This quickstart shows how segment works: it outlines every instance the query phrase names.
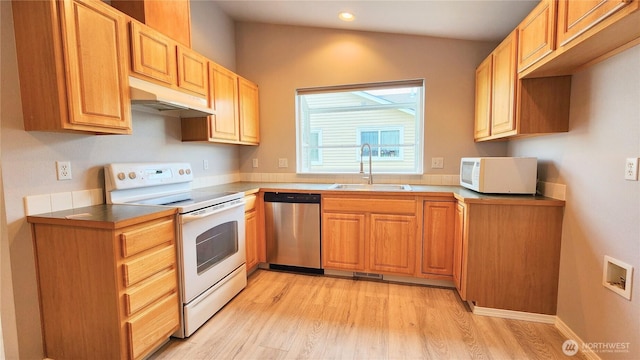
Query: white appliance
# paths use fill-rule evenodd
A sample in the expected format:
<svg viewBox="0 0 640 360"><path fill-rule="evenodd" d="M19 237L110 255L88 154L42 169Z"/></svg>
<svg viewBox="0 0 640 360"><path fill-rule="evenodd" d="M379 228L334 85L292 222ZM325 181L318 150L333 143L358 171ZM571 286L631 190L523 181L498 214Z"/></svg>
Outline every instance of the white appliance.
<svg viewBox="0 0 640 360"><path fill-rule="evenodd" d="M105 187L107 202L111 204L128 204L166 206L178 208L176 236L181 303L181 327L173 336L183 338L191 335L246 286L244 202L244 193L227 192L219 193L191 189L193 174L189 163L118 163L105 166Z"/></svg>
<svg viewBox="0 0 640 360"><path fill-rule="evenodd" d="M460 165L460 185L470 189L481 193L502 194L535 194L537 181L537 158L533 157L476 157L474 158L462 158Z"/></svg>

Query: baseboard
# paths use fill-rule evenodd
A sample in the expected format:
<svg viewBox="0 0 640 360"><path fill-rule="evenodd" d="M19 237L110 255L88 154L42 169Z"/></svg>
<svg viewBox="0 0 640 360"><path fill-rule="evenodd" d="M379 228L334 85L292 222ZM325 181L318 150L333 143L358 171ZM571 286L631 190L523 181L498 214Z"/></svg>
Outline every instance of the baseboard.
<svg viewBox="0 0 640 360"><path fill-rule="evenodd" d="M568 326L563 322L560 318L556 317L555 327L559 330L561 334L565 336L565 337L574 341L578 344L585 344L585 342ZM595 352L591 351L584 351L583 346L582 345L580 348L581 353L589 360L602 360Z"/></svg>
<svg viewBox="0 0 640 360"><path fill-rule="evenodd" d="M541 314L524 312L509 310L490 308L476 306L471 303L468 303L474 315L490 316L509 319L529 321L543 323L552 324L556 324L556 316L552 315Z"/></svg>

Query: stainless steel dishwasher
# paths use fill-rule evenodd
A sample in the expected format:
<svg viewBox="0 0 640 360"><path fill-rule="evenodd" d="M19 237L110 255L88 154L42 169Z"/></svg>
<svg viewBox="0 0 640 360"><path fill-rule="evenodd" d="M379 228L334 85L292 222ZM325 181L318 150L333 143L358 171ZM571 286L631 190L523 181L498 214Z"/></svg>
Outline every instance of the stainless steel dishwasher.
<svg viewBox="0 0 640 360"><path fill-rule="evenodd" d="M320 194L285 193L267 192L264 195L267 263L271 269L287 270L314 273L324 273L321 268L320 213Z"/></svg>

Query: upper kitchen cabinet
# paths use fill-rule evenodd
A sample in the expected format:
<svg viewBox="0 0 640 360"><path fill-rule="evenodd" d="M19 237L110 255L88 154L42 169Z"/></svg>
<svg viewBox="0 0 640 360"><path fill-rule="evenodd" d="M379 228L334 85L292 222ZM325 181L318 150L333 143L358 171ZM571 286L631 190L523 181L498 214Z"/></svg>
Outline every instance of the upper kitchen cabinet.
<svg viewBox="0 0 640 360"><path fill-rule="evenodd" d="M134 20L131 20L130 31L131 53L131 75L135 77L199 97L206 104L209 93L207 58L190 49L178 44L173 40L159 32Z"/></svg>
<svg viewBox="0 0 640 360"><path fill-rule="evenodd" d="M511 33L479 66L476 71L476 109L474 141L506 140L514 137L568 131L569 111L569 101L571 80L570 76L551 77L535 79L517 79L518 30Z"/></svg>
<svg viewBox="0 0 640 360"><path fill-rule="evenodd" d="M558 18L558 32L557 34L559 47L567 44L575 38L623 7L629 4L631 0L604 0L574 1L565 0L559 1Z"/></svg>
<svg viewBox="0 0 640 360"><path fill-rule="evenodd" d="M122 14L100 1L76 0L59 1L16 1L12 2L17 54L25 130L54 131L73 131L97 133L131 134L131 115L126 61L129 57L126 35L126 19Z"/></svg>
<svg viewBox="0 0 640 360"><path fill-rule="evenodd" d="M190 6L190 0L111 0L111 5L116 8L141 22L179 42L183 45L189 48L191 47L191 29Z"/></svg>
<svg viewBox="0 0 640 360"><path fill-rule="evenodd" d="M210 85L210 106L215 110L216 114L210 117L210 132L209 137L211 141L228 142L234 143L240 141L239 107L238 76L231 71L215 63L210 63L209 67Z"/></svg>
<svg viewBox="0 0 640 360"><path fill-rule="evenodd" d="M206 141L220 143L255 145L259 144L259 98L257 85L239 76L233 72L213 62L209 62L209 82L210 106L216 114L207 117L182 119L182 141Z"/></svg>
<svg viewBox="0 0 640 360"><path fill-rule="evenodd" d="M259 144L259 97L258 86L254 83L239 76L238 80L239 102L240 137L240 142L244 144Z"/></svg>
<svg viewBox="0 0 640 360"><path fill-rule="evenodd" d="M488 137L491 133L490 127L491 119L492 78L492 74L493 56L489 55L476 69L475 108L475 115L474 138L476 139Z"/></svg>
<svg viewBox="0 0 640 360"><path fill-rule="evenodd" d="M545 77L571 74L584 67L606 58L619 51L636 44L640 34L640 0L545 0L521 23L519 29L528 28L521 37L521 45L522 62L519 67L520 78ZM552 14L557 9L556 16Z"/></svg>
<svg viewBox="0 0 640 360"><path fill-rule="evenodd" d="M491 120L490 125L491 135L506 134L515 130L516 122L515 106L516 80L517 30L508 37L493 51L492 72Z"/></svg>
<svg viewBox="0 0 640 360"><path fill-rule="evenodd" d="M177 86L182 90L193 93L193 94L207 98L209 93L208 72L207 64L208 64L207 58L188 48L178 45L177 50L178 80Z"/></svg>
<svg viewBox="0 0 640 360"><path fill-rule="evenodd" d="M177 83L177 59L176 55L177 51L175 43L158 32L135 21L131 21L130 27L131 57L131 74L133 75L151 80L165 86L171 86Z"/></svg>
<svg viewBox="0 0 640 360"><path fill-rule="evenodd" d="M521 23L518 27L518 71L520 72L532 65L540 59L551 53L555 48L556 22L557 0L542 0Z"/></svg>

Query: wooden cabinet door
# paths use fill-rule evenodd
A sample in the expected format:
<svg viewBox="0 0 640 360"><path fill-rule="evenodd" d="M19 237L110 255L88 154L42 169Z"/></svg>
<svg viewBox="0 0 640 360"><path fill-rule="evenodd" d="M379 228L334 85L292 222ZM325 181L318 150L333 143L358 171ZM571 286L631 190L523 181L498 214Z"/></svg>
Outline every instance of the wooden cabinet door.
<svg viewBox="0 0 640 360"><path fill-rule="evenodd" d="M449 276L453 275L454 242L455 228L455 202L424 201L423 217L423 234L421 264L421 272L424 274L432 274Z"/></svg>
<svg viewBox="0 0 640 360"><path fill-rule="evenodd" d="M245 240L246 252L246 265L247 271L251 269L259 263L258 254L258 233L257 212L255 209L245 213L245 234L246 242Z"/></svg>
<svg viewBox="0 0 640 360"><path fill-rule="evenodd" d="M465 234L464 230L465 222L465 207L461 202L456 205L454 241L453 252L453 272L452 272L454 283L462 300L466 300L466 287L464 283L466 280L464 277L464 269L466 266L466 262L464 261L465 255Z"/></svg>
<svg viewBox="0 0 640 360"><path fill-rule="evenodd" d="M366 220L366 216L361 214L324 213L322 219L322 262L325 269L364 271L366 264L366 239L367 235Z"/></svg>
<svg viewBox="0 0 640 360"><path fill-rule="evenodd" d="M521 23L518 27L518 72L521 72L539 60L552 52L555 48L556 18L557 0L542 0Z"/></svg>
<svg viewBox="0 0 640 360"><path fill-rule="evenodd" d="M126 62L129 57L126 35L126 20L119 12L100 2L92 2L81 0L60 2L62 19L63 36L69 111L69 122L72 128L76 125L90 127L98 131L110 132L109 129L120 129L122 133L131 133L131 116L128 83L128 71Z"/></svg>
<svg viewBox="0 0 640 360"><path fill-rule="evenodd" d="M491 107L492 85L492 74L493 56L489 55L478 67L476 71L475 108L475 114L474 139L479 139L490 136Z"/></svg>
<svg viewBox="0 0 640 360"><path fill-rule="evenodd" d="M178 56L177 60L178 68L178 82L177 84L180 89L185 90L199 96L208 98L208 63L207 58L185 47L178 45Z"/></svg>
<svg viewBox="0 0 640 360"><path fill-rule="evenodd" d="M416 217L402 215L370 214L370 221L369 260L369 268L372 272L381 271L387 273L393 273L413 275L415 270L416 228Z"/></svg>
<svg viewBox="0 0 640 360"><path fill-rule="evenodd" d="M238 102L238 76L234 73L214 63L209 63L210 89L210 107L215 111L215 115L211 116L210 139L222 140L239 141L240 137L239 111Z"/></svg>
<svg viewBox="0 0 640 360"><path fill-rule="evenodd" d="M248 144L259 144L259 105L258 86L250 81L243 78L239 77L239 110L240 132L240 142Z"/></svg>
<svg viewBox="0 0 640 360"><path fill-rule="evenodd" d="M572 0L559 0L558 7L557 38L559 46L564 46L578 36L623 7L632 2L629 0L582 0L578 1Z"/></svg>
<svg viewBox="0 0 640 360"><path fill-rule="evenodd" d="M133 20L130 25L131 47L131 70L134 75L138 74L166 85L173 86L177 84L177 72L176 57L177 51L175 42L162 35L156 31Z"/></svg>
<svg viewBox="0 0 640 360"><path fill-rule="evenodd" d="M110 0L110 5L137 20L166 35L186 46L191 48L191 33L190 4L190 0Z"/></svg>
<svg viewBox="0 0 640 360"><path fill-rule="evenodd" d="M156 1L158 0L148 1L144 1L145 13L145 23L153 28L158 30L187 47L191 47L191 34L190 1L186 0Z"/></svg>
<svg viewBox="0 0 640 360"><path fill-rule="evenodd" d="M517 29L501 43L493 52L492 81L491 124L491 135L501 134L512 131L516 129L516 87L517 73L516 69L517 59Z"/></svg>

